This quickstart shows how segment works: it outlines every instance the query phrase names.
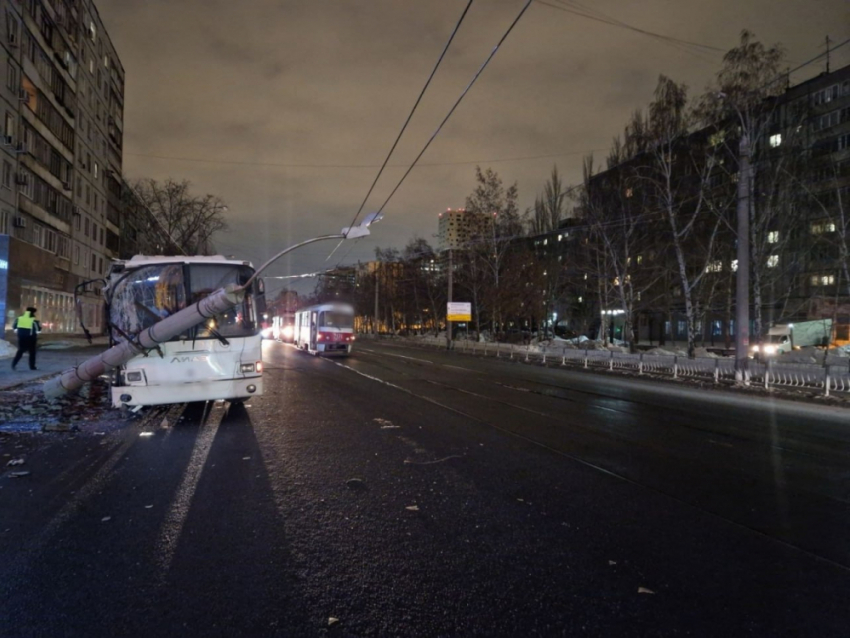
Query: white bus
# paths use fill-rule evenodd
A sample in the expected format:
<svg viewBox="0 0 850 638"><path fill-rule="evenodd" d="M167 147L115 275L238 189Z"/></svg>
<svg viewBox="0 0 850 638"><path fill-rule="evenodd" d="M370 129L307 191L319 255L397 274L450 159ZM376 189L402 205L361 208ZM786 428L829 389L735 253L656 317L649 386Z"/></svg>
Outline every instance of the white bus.
<svg viewBox="0 0 850 638"><path fill-rule="evenodd" d="M295 344L298 348L309 352L315 355L338 355L345 356L350 355L355 337L353 327L354 311L352 305L336 302L312 306L297 312L295 318Z"/></svg>
<svg viewBox="0 0 850 638"><path fill-rule="evenodd" d="M111 393L113 406L142 406L222 399L237 402L263 393L261 324L258 318L262 316L263 284L258 278L242 303L227 312L190 329L146 354L139 354L115 371ZM112 344L130 339L159 320L198 301L228 284L244 284L255 271L250 262L215 256L203 257L136 256L129 260L113 262L104 291L109 321L109 333Z"/></svg>

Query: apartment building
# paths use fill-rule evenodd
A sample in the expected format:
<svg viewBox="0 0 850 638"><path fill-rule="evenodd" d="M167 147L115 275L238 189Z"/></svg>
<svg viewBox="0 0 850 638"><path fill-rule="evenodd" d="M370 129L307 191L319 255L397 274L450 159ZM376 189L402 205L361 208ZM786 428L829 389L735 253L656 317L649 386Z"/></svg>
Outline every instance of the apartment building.
<svg viewBox="0 0 850 638"><path fill-rule="evenodd" d="M0 306L7 330L25 306L37 305L45 331L72 332L79 331L74 303L75 290L80 296L82 319L92 332L103 329L101 279L108 270L110 260L140 252L176 252L173 242L132 193L122 177L123 123L125 72L95 5L88 0L0 0L0 52L3 56L0 89L0 116L3 128L0 143Z"/></svg>
<svg viewBox="0 0 850 638"><path fill-rule="evenodd" d="M439 213L438 230L438 251L443 252L450 249L458 249L464 247L472 240L486 231L489 220L486 214L470 212L463 208L455 209L448 208L445 212Z"/></svg>

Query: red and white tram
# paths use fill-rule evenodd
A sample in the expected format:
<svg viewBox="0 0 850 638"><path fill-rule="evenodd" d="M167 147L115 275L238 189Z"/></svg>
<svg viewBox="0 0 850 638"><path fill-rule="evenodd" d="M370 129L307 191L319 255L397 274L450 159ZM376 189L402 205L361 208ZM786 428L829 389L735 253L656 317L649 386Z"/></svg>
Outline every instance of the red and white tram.
<svg viewBox="0 0 850 638"><path fill-rule="evenodd" d="M297 312L295 318L295 334L294 343L300 349L305 350L315 355L338 355L345 356L350 355L355 338L353 326L354 310L350 304L336 302L312 306Z"/></svg>

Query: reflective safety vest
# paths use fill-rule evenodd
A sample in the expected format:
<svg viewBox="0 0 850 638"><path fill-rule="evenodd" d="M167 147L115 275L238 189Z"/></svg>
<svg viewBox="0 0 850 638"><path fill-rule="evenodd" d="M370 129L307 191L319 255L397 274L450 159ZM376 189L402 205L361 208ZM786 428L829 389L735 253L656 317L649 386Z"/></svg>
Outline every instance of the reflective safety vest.
<svg viewBox="0 0 850 638"><path fill-rule="evenodd" d="M26 329L33 333L35 319L28 311L17 319L16 324L17 329Z"/></svg>

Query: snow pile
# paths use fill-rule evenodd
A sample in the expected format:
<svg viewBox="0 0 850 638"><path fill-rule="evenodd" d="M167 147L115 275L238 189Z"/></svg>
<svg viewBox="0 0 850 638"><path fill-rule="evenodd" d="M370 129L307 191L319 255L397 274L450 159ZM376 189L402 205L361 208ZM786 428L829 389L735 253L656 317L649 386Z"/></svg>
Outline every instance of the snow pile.
<svg viewBox="0 0 850 638"><path fill-rule="evenodd" d="M695 358L721 358L716 354L709 351L704 347L695 348Z"/></svg>
<svg viewBox="0 0 850 638"><path fill-rule="evenodd" d="M818 363L823 361L823 351L811 346L809 346L783 354L777 359L783 363L798 363L811 364Z"/></svg>
<svg viewBox="0 0 850 638"><path fill-rule="evenodd" d="M679 354L685 354L687 353L682 353L678 351L674 352L674 351L667 350L660 347L656 347L649 350L644 353L649 355L668 356L673 356Z"/></svg>
<svg viewBox="0 0 850 638"><path fill-rule="evenodd" d="M8 342L0 338L0 359L10 358L14 356L17 351L16 347Z"/></svg>

